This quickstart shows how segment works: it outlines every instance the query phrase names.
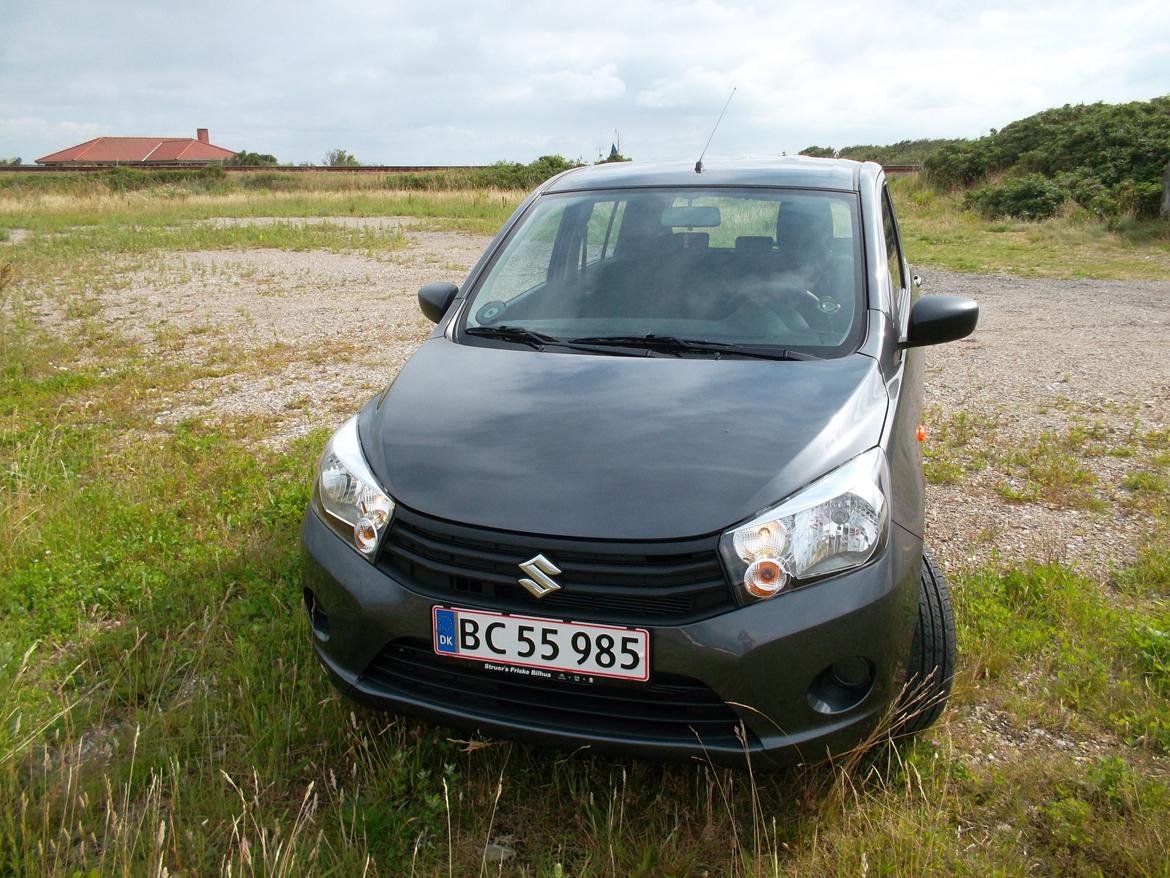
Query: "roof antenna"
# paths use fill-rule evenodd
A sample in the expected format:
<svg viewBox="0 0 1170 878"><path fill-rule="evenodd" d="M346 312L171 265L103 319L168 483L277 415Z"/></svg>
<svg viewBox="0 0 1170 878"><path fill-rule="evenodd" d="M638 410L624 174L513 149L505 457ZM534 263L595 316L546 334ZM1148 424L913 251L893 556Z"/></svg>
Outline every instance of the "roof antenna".
<svg viewBox="0 0 1170 878"><path fill-rule="evenodd" d="M722 110L702 151L698 160L695 165L695 172L701 174L703 169L702 160L727 109L736 91L736 87L733 87L730 95Z"/></svg>

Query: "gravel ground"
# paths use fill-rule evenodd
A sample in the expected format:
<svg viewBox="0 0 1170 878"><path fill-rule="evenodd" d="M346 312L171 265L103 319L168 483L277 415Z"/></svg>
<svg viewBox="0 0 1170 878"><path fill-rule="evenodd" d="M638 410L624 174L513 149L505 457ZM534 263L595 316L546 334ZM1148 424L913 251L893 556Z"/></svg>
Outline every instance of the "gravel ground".
<svg viewBox="0 0 1170 878"><path fill-rule="evenodd" d="M117 331L151 349L214 369L217 376L197 378L179 397L155 400L160 427L188 419L258 414L274 423L271 442L278 445L317 426L336 424L386 384L433 327L419 313L414 292L433 279L461 282L490 239L483 236L411 230L405 218L351 219L354 224L405 227L409 247L375 257L324 252L222 251L166 254L153 269L126 275L119 287L99 296L101 315ZM1001 454L1050 430L1062 435L1075 424L1095 424L1108 433L1106 444L1170 425L1170 282L1029 279L958 274L926 271L925 292L969 295L981 303L981 322L974 336L961 342L927 350L928 429L938 430L959 411L977 417L980 427L970 446ZM956 485L930 485L926 534L940 560L951 570L989 560L1053 559L1100 571L1130 557L1148 521L1128 504L1119 482L1129 470L1149 465L1148 460L1096 454L1080 461L1096 475L1100 510L1006 501L998 491L1017 477L1001 460L963 476ZM42 306L47 320L64 320L47 298Z"/></svg>
<svg viewBox="0 0 1170 878"><path fill-rule="evenodd" d="M926 399L944 418L959 411L982 417L990 424L985 442L1001 453L1032 443L1046 430L1062 434L1077 424L1099 425L1106 434L1103 445L1124 445L1135 431L1165 430L1170 423L1170 358L1166 357L1170 335L1170 282L1032 279L930 271L924 283L925 292L967 295L981 303L980 324L973 337L927 350ZM1006 502L995 489L1013 474L993 465L950 486L931 486L927 510L927 537L947 567L965 566L992 558L1056 560L1103 572L1113 563L1129 560L1149 521L1139 512L1128 509L1120 483L1126 472L1149 465L1140 454L1130 459L1098 454L1079 460L1096 476L1102 510L1070 508L1050 504Z"/></svg>
<svg viewBox="0 0 1170 878"><path fill-rule="evenodd" d="M461 283L491 238L455 233L413 231L407 249L373 257L354 254L265 250L166 253L155 269L122 277L124 288L102 295L102 313L123 335L137 342L227 374L195 379L181 397L161 399L156 421L164 426L192 418L211 419L240 415L262 415L277 422L270 441L277 446L318 426L337 424L388 383L433 328L417 308L416 291L422 284L440 279ZM340 218L365 225L411 225L411 220Z"/></svg>

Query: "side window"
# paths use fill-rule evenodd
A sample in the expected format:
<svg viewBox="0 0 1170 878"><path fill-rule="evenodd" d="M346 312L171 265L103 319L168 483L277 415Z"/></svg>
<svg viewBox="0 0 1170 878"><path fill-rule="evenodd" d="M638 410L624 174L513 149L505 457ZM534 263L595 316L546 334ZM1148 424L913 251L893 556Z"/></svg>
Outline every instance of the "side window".
<svg viewBox="0 0 1170 878"><path fill-rule="evenodd" d="M835 241L843 241L850 245L854 232L854 215L847 204L835 199L830 202L833 222L833 234Z"/></svg>
<svg viewBox="0 0 1170 878"><path fill-rule="evenodd" d="M891 291L897 303L899 299L899 294L906 287L902 269L902 257L895 224L893 211L889 196L888 189L883 188L882 199L882 212L884 232L888 261L888 266L891 282Z"/></svg>

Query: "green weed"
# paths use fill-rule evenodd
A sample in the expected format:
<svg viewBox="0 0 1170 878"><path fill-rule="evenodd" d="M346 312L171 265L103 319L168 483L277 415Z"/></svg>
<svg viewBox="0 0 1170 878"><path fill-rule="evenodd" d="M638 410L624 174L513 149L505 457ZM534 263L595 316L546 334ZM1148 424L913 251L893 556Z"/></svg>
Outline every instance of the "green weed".
<svg viewBox="0 0 1170 878"><path fill-rule="evenodd" d="M1095 492L1097 480L1095 475L1080 462L1085 452L1085 433L1070 433L1063 436L1047 431L1034 442L1007 453L1003 459L1016 476L1016 481L1000 483L997 491L1006 499L1018 502L1043 502L1060 507L1098 509L1103 504Z"/></svg>
<svg viewBox="0 0 1170 878"><path fill-rule="evenodd" d="M946 418L937 407L927 413L926 420L929 425L928 440L924 447L924 471L927 481L933 484L951 485L961 482L965 474L980 471L988 465L994 445L997 425L994 419L983 416L974 416L964 412L958 412Z"/></svg>
<svg viewBox="0 0 1170 878"><path fill-rule="evenodd" d="M1165 473L1148 470L1137 470L1129 473L1124 477L1121 484L1124 489L1135 492L1160 495L1166 494L1170 484Z"/></svg>

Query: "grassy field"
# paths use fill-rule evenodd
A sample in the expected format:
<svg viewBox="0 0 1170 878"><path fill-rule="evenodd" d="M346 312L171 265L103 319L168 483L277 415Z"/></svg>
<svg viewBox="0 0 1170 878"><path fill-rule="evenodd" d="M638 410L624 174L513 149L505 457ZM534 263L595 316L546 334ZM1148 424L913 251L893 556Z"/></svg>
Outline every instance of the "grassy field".
<svg viewBox="0 0 1170 878"><path fill-rule="evenodd" d="M927 186L917 176L895 177L891 185L906 251L917 264L970 272L1065 278L1078 277L1105 279L1164 279L1170 276L1170 225L1164 222L1123 220L1112 225L1096 219L1082 209L1071 205L1062 216L1041 223L1012 220L987 221L961 208L963 193L939 193Z"/></svg>
<svg viewBox="0 0 1170 878"><path fill-rule="evenodd" d="M193 367L163 348L148 350L102 317L97 294L118 289L126 271L175 250L268 248L386 254L404 247L403 232L328 222L216 226L215 217L419 216L432 228L492 232L519 199L515 193L421 194L349 191L310 193L21 193L0 196L0 228L34 233L0 248L0 780L0 875L675 875L1170 875L1170 532L1164 435L1135 435L1130 453L1149 458L1148 476L1134 477L1131 494L1162 523L1139 554L1092 578L1055 565L1020 563L957 572L953 586L959 623L960 676L946 720L927 734L831 764L763 776L692 765L653 765L542 751L367 712L337 697L316 665L305 630L298 577L298 529L324 428L276 450L261 444L271 425L256 416L159 427L152 404L201 378L239 369L249 353L224 349L217 360ZM907 245L918 263L973 270L1121 277L1170 277L1170 248L1165 228L1109 232L1076 219L1002 229L954 212L952 203L900 182ZM1059 436L1020 460L1038 497L1067 474L1090 443ZM956 419L931 461L936 480L973 462L968 425ZM71 317L47 322L46 302Z"/></svg>

